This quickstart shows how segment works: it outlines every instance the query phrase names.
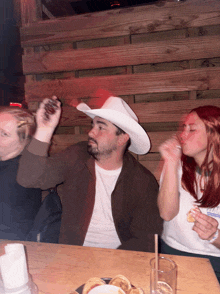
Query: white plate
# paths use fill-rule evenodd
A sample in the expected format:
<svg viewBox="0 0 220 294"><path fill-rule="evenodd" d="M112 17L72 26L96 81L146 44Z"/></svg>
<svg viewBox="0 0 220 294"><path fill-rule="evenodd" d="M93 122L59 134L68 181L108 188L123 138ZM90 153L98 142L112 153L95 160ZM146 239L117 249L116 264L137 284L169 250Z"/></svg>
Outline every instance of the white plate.
<svg viewBox="0 0 220 294"><path fill-rule="evenodd" d="M111 285L105 284L107 285L102 285L94 287L93 289L89 291L89 294L125 294L125 292L120 288L116 286L112 285Z"/></svg>

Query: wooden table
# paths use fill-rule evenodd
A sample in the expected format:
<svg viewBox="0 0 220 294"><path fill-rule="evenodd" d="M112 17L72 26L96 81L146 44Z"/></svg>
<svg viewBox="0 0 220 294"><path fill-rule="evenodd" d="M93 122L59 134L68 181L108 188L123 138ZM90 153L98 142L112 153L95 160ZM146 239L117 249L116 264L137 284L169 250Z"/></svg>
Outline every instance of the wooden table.
<svg viewBox="0 0 220 294"><path fill-rule="evenodd" d="M92 277L113 277L118 274L122 274L128 278L134 286L142 288L146 294L150 294L150 268L149 263L154 254L150 253L119 250L114 250L76 246L56 244L25 242L19 242L24 244L26 248L29 271L33 277L34 282L38 285L39 290L39 294L69 294ZM166 255L175 261L178 267L177 290L177 294L215 294L220 293L220 288L209 260L205 259L189 257ZM0 240L0 255L4 254L4 246L11 241Z"/></svg>

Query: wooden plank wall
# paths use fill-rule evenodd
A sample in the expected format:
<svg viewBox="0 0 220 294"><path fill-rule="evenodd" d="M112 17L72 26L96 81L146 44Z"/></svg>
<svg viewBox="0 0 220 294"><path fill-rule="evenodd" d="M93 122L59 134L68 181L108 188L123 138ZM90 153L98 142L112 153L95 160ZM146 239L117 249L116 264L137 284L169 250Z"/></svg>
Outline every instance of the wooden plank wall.
<svg viewBox="0 0 220 294"><path fill-rule="evenodd" d="M140 162L147 167L159 178L158 164L160 159L158 148L162 141L178 130L178 122L183 114L189 110L200 105L210 104L220 106L220 0L188 0L183 2L169 1L161 3L165 5L146 5L43 21L38 21L21 26L21 44L24 49L23 62L23 70L26 77L25 91L28 104L31 110L35 110L42 99L54 95L58 96L63 104L63 111L61 120L53 139L52 152L57 152L71 144L87 138L86 134L90 126L90 119L69 105L76 105L80 100L94 105L97 90L101 88L121 97L127 101L137 114L142 125L149 134L152 142L152 147L149 154L137 157Z"/></svg>

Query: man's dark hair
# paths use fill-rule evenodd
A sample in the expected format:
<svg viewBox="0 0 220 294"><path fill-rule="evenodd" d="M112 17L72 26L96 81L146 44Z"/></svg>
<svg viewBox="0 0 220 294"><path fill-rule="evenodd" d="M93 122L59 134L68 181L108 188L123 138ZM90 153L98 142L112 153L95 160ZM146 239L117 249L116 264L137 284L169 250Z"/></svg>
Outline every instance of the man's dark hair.
<svg viewBox="0 0 220 294"><path fill-rule="evenodd" d="M115 124L116 129L117 127L116 134L118 136L122 134L126 134L126 132L117 126ZM129 141L128 139L127 144L125 148L125 153L127 151L131 144L131 141L129 136Z"/></svg>

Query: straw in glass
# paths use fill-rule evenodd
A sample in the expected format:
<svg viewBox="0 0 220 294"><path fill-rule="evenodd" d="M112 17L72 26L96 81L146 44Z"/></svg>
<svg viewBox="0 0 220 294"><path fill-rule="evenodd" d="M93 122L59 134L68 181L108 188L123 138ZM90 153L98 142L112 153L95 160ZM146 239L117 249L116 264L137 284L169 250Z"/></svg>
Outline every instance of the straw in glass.
<svg viewBox="0 0 220 294"><path fill-rule="evenodd" d="M155 276L156 290L158 286L158 234L156 234L154 235L155 239Z"/></svg>

